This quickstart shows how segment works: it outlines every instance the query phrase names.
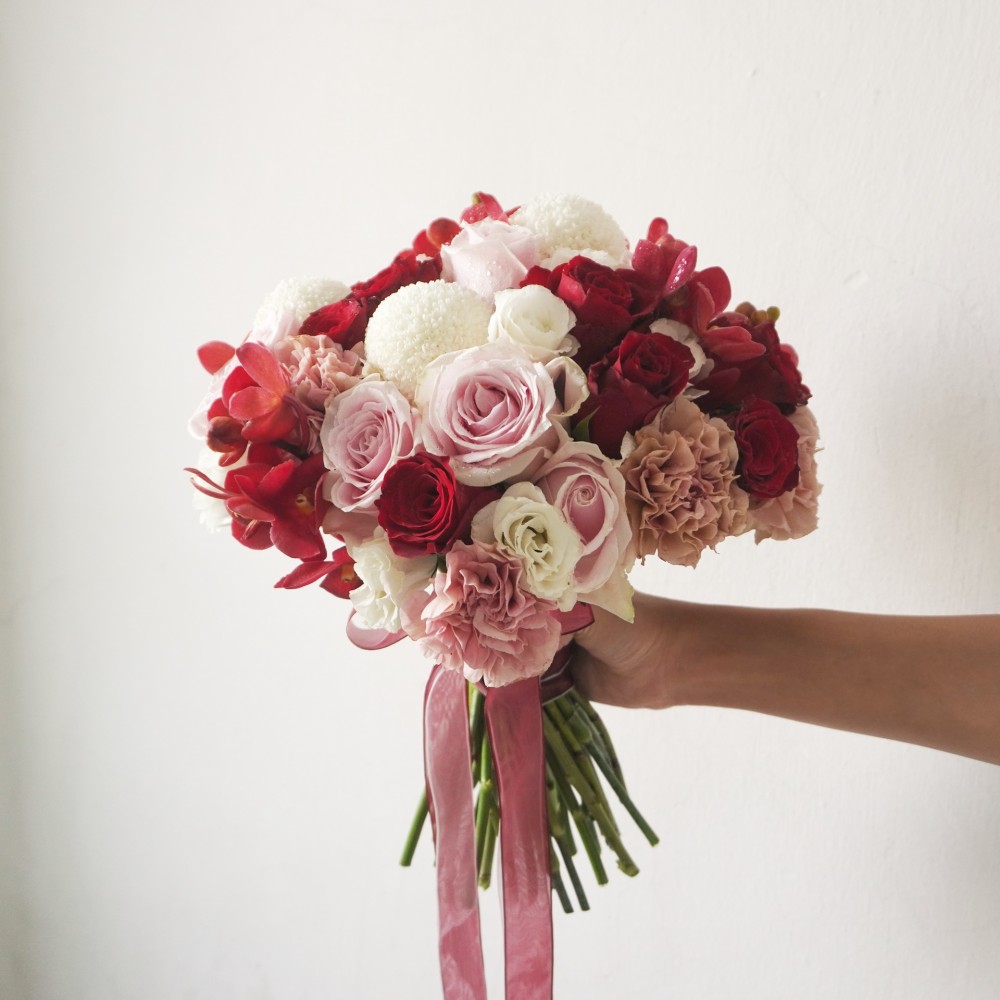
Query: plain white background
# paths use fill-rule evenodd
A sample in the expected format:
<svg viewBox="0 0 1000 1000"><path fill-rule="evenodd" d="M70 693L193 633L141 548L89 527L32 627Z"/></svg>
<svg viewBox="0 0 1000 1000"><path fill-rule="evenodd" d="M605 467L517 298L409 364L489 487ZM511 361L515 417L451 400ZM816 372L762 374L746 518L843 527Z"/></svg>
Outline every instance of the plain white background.
<svg viewBox="0 0 1000 1000"><path fill-rule="evenodd" d="M794 545L729 541L695 572L650 565L635 575L641 588L700 601L920 613L1000 611L998 332L998 6L981 2L667 3L294 3L10 0L2 7L2 79L2 617L0 995L11 1000L429 1000L438 994L432 854L426 842L409 872L395 863L421 784L419 717L426 666L409 647L362 655L343 639L344 606L323 593L272 591L284 561L200 530L182 469L196 454L185 420L206 387L193 350L206 339L241 339L261 298L285 275L367 278L433 217L456 214L478 188L511 205L544 191L578 192L602 203L635 239L657 213L732 277L735 298L782 306L781 334L798 349L823 433L821 530ZM637 798L664 841L652 850L629 832L642 875L592 892L592 913L556 918L556 997L710 1000L986 1000L1000 993L1000 769L935 752L731 711L684 709L661 714L606 711ZM492 996L499 996L497 893L483 896Z"/></svg>

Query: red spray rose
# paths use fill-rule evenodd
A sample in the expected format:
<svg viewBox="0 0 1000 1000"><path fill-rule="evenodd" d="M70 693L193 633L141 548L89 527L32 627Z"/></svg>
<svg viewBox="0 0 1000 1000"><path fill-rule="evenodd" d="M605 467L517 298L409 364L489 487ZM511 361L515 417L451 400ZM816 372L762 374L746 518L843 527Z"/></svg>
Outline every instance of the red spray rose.
<svg viewBox="0 0 1000 1000"><path fill-rule="evenodd" d="M580 420L590 417L589 438L609 457L620 457L622 439L626 433L634 432L649 421L656 411L674 399L686 386L694 359L690 350L684 345L670 337L659 333L630 331L608 355L591 366L588 372L588 384L591 394L580 411Z"/></svg>
<svg viewBox="0 0 1000 1000"><path fill-rule="evenodd" d="M774 498L796 487L799 479L798 452L798 431L776 405L765 400L755 399L744 404L733 421L733 428L740 457L738 467L738 485L752 496L761 499Z"/></svg>
<svg viewBox="0 0 1000 1000"><path fill-rule="evenodd" d="M578 256L550 271L540 267L531 269L522 284L543 284L566 303L576 316L577 324L570 332L581 345L574 359L584 369L606 355L621 339L625 332L650 315L658 299L657 295L642 276L630 269L613 269L582 256Z"/></svg>
<svg viewBox="0 0 1000 1000"><path fill-rule="evenodd" d="M456 540L466 535L475 513L498 497L498 490L472 487L458 483L447 460L424 451L399 461L386 472L382 484L381 496L376 503L379 525L384 529L391 548L400 557L413 558L444 551Z"/></svg>
<svg viewBox="0 0 1000 1000"><path fill-rule="evenodd" d="M708 377L698 383L698 388L708 391L698 402L708 413L722 413L736 409L746 400L757 398L773 401L786 415L807 402L812 394L802 382L794 350L780 342L775 326L778 310L760 311L745 302L735 311L719 315L702 335L702 340L715 365Z"/></svg>

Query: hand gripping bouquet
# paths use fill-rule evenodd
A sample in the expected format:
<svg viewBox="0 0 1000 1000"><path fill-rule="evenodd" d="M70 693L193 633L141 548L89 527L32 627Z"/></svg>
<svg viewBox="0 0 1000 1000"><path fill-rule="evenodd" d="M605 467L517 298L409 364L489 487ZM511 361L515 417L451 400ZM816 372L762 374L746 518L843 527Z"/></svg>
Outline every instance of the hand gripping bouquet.
<svg viewBox="0 0 1000 1000"><path fill-rule="evenodd" d="M543 197L507 212L490 195L478 194L458 222L438 218L375 277L349 287L327 280L283 281L266 301L241 347L212 341L198 352L214 383L191 426L206 446L193 477L205 519L251 549L275 547L297 563L276 587L318 585L353 604L347 635L360 647L373 650L408 636L432 664L424 707L426 789L403 853L407 865L429 811L436 842L443 979L446 997L485 997L476 885L489 885L498 838L503 879L508 997L551 997L551 892L566 911L589 905L578 867L585 854L598 883L607 882L607 856L628 876L638 871L626 848L611 801L619 802L651 844L657 839L629 796L612 741L595 710L571 685L572 632L591 623L593 606L631 621L630 567L650 555L688 567L729 536L753 532L756 540L800 538L816 525L815 425L794 352L777 337L778 310L729 305L730 283L720 267L698 268L696 248L675 238L659 217L632 248L617 223L597 205L576 196Z"/></svg>

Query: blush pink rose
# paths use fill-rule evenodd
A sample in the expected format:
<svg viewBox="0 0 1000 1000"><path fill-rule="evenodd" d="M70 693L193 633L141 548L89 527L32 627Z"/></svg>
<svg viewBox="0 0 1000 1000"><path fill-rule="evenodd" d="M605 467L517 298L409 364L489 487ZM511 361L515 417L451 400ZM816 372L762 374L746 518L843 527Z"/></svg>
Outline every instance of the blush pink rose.
<svg viewBox="0 0 1000 1000"><path fill-rule="evenodd" d="M631 619L631 591L624 574L634 558L633 538L625 502L625 482L621 474L596 445L568 440L536 473L535 483L548 501L558 510L579 536L583 547L574 571L574 581L578 596L588 603L593 603Z"/></svg>
<svg viewBox="0 0 1000 1000"><path fill-rule="evenodd" d="M458 481L471 485L482 486L530 477L531 471L545 461L567 437L557 418L561 416L563 404L549 371L513 345L490 344L447 355L430 364L417 390L417 404L423 416L423 440L428 451L450 459Z"/></svg>
<svg viewBox="0 0 1000 1000"><path fill-rule="evenodd" d="M798 484L792 489L772 499L750 505L750 524L755 530L755 541L759 543L765 538L780 540L797 539L811 532L817 527L817 506L822 487L817 478L815 457L819 433L815 418L808 407L801 407L787 418L798 432L798 454L799 476Z"/></svg>
<svg viewBox="0 0 1000 1000"><path fill-rule="evenodd" d="M491 545L458 543L445 555L445 571L435 574L432 591L416 618L410 608L405 610L404 626L427 657L448 668L462 671L469 681L497 687L542 674L549 667L559 645L561 629L554 615L555 603L532 596L523 585L521 561L507 556Z"/></svg>
<svg viewBox="0 0 1000 1000"><path fill-rule="evenodd" d="M446 245L441 247L442 276L444 280L456 282L473 291L491 302L496 292L518 287L530 268L539 263L538 240L530 230L501 221L488 218L474 224L466 226Z"/></svg>
<svg viewBox="0 0 1000 1000"><path fill-rule="evenodd" d="M328 406L319 436L328 473L324 483L324 496L340 509L347 512L372 510L381 493L382 481L388 469L401 459L413 455L419 445L418 416L407 400L392 383L373 379L360 382L352 388L336 396Z"/></svg>

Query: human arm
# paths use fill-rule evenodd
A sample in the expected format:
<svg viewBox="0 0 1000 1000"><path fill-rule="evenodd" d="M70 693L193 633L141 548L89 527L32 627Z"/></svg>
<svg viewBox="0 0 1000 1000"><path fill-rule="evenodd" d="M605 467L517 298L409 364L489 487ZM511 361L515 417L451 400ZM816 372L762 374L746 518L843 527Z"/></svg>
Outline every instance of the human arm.
<svg viewBox="0 0 1000 1000"><path fill-rule="evenodd" d="M890 616L816 610L760 609L690 604L636 594L636 621L632 626L596 609L595 624L576 638L580 649L573 671L581 691L596 701L632 707L660 708L686 704L738 708L829 727L918 744L1000 764L1000 615L958 616Z"/></svg>

